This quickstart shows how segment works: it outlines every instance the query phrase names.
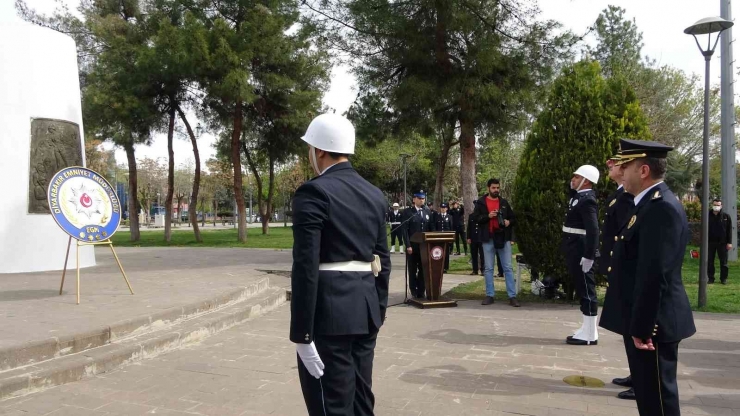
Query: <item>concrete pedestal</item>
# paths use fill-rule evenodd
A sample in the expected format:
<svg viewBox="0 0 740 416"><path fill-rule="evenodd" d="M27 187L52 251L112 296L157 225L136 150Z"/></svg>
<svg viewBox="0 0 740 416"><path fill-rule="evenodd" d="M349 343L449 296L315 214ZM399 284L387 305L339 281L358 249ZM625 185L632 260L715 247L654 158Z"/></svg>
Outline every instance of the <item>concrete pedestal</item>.
<svg viewBox="0 0 740 416"><path fill-rule="evenodd" d="M45 193L44 186L32 184L36 177L40 177L39 168L50 165L32 154L32 124L44 118L79 130L81 156L77 159L84 164L84 137L82 127L81 103L75 43L69 36L23 22L0 22L0 201L0 273L30 272L63 269L68 236L59 228L49 213L38 213L38 208L34 209L31 199L38 205L39 196ZM80 248L80 267L95 266L94 249L88 246ZM49 152L46 159L62 166L69 159L56 157L54 152ZM74 241L69 258L68 268L76 268ZM56 138L51 130L47 146L53 148ZM62 149L60 154L71 151Z"/></svg>

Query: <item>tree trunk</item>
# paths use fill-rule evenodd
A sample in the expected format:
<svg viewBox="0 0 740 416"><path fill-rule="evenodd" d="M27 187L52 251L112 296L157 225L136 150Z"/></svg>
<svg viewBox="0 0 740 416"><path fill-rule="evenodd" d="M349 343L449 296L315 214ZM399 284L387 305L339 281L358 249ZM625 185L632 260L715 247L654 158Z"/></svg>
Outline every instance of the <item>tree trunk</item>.
<svg viewBox="0 0 740 416"><path fill-rule="evenodd" d="M459 121L461 130L460 137L461 161L461 179L463 199L466 214L472 213L474 202L477 198L476 163L475 130L472 120L468 119L467 117L461 116Z"/></svg>
<svg viewBox="0 0 740 416"><path fill-rule="evenodd" d="M258 208L258 212L260 213L260 221L262 224L262 230L265 235L267 229L265 223L265 205L262 199L262 194L263 184L262 179L252 158L248 148L245 141L244 143L243 141L242 146L245 156L247 160L248 166L252 172L257 186L257 191L256 195ZM272 165L272 158L271 160L271 167Z"/></svg>
<svg viewBox="0 0 740 416"><path fill-rule="evenodd" d="M274 158L270 155L269 166L269 172L268 195L266 204L265 214L262 219L262 231L263 235L269 234L269 222L272 216L273 212L273 202L275 186L275 162Z"/></svg>
<svg viewBox="0 0 740 416"><path fill-rule="evenodd" d="M173 149L174 127L176 112L172 99L170 99L168 134L168 186L165 204L165 219L164 240L169 243L171 240L172 207L174 190L174 153Z"/></svg>
<svg viewBox="0 0 740 416"><path fill-rule="evenodd" d="M231 143L231 156L234 172L234 194L237 204L238 226L238 241L245 244L247 239L246 228L246 212L242 189L243 184L241 166L241 152L240 139L242 132L242 103L238 100L234 113L232 138Z"/></svg>
<svg viewBox="0 0 740 416"><path fill-rule="evenodd" d="M444 140L440 157L439 162L435 183L434 194L434 201L438 207L441 202L443 202L444 184L444 177L446 168L446 164L448 160L451 144L448 140Z"/></svg>
<svg viewBox="0 0 740 416"><path fill-rule="evenodd" d="M191 198L189 204L189 206L194 208L189 210L189 220L193 227L193 230L196 242L201 243L203 242L198 225L197 218L197 204L200 184L201 174L200 157L196 137L184 113L178 105L177 109L181 119L185 125L193 147L193 151L195 162L195 168L194 179ZM205 211L203 214L203 224L205 224Z"/></svg>
<svg viewBox="0 0 740 416"><path fill-rule="evenodd" d="M130 237L130 241L135 242L140 241L140 227L138 215L138 194L137 173L137 169L133 143L133 138L131 142L124 145L127 157L129 174L129 186L128 207L129 215Z"/></svg>

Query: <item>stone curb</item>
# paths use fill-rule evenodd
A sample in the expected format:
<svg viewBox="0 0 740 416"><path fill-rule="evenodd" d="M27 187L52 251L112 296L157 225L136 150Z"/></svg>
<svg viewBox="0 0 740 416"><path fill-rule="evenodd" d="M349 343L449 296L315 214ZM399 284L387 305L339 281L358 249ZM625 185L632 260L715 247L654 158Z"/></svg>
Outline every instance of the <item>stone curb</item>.
<svg viewBox="0 0 740 416"><path fill-rule="evenodd" d="M180 347L200 342L209 336L259 316L278 307L286 302L286 290L279 288L268 288L258 297L238 303L208 315L185 321L170 331L158 331L132 337L102 346L35 365L8 371L0 382L0 400L25 395L58 385L76 381L86 377L104 373L135 362L154 357Z"/></svg>
<svg viewBox="0 0 740 416"><path fill-rule="evenodd" d="M151 331L158 330L204 314L240 302L265 290L269 287L269 278L263 278L255 283L206 300L167 309L148 315L125 320L109 325L73 334L36 341L0 349L0 373L30 365L99 347L128 337L141 335Z"/></svg>

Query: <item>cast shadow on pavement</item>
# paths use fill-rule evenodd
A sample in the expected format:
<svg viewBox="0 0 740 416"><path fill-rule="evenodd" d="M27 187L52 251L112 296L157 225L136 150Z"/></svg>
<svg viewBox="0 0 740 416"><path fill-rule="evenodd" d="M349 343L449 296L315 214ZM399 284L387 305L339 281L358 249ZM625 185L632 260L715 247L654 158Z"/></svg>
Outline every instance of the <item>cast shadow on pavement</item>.
<svg viewBox="0 0 740 416"><path fill-rule="evenodd" d="M565 344L562 339L535 338L507 335L485 334L467 334L460 330L448 328L450 329L442 329L428 332L419 338L440 341L451 344L478 345L483 345L499 347L504 347L520 345L530 345L545 346L556 345L561 346Z"/></svg>
<svg viewBox="0 0 740 416"><path fill-rule="evenodd" d="M53 297L59 297L59 293L57 290L35 289L31 289L27 290L22 290L0 291L0 302L14 301L31 300L41 299Z"/></svg>

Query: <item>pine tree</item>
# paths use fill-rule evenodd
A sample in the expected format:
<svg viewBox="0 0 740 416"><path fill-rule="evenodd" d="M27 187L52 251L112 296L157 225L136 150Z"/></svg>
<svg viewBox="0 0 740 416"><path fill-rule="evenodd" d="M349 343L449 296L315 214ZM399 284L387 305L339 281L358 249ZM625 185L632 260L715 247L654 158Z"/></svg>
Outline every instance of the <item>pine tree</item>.
<svg viewBox="0 0 740 416"><path fill-rule="evenodd" d="M516 240L528 264L544 274L562 278L566 285L568 281L563 258L559 250L563 221L567 206L569 183L574 171L581 165L590 164L602 169L606 160L618 150L619 138L650 139L646 121L633 91L623 79L616 77L606 79L602 78L600 65L596 62L583 61L566 68L554 83L544 110L538 117L526 141L515 184L514 203L518 218L516 233ZM595 188L601 203L615 186L609 183L608 175L604 174Z"/></svg>

